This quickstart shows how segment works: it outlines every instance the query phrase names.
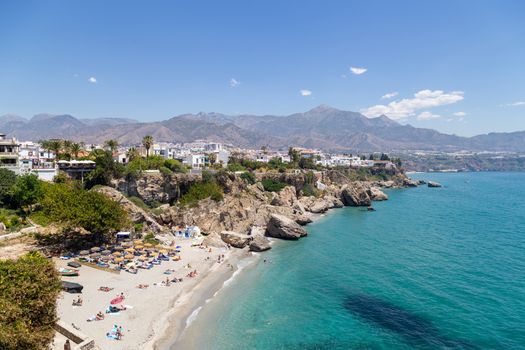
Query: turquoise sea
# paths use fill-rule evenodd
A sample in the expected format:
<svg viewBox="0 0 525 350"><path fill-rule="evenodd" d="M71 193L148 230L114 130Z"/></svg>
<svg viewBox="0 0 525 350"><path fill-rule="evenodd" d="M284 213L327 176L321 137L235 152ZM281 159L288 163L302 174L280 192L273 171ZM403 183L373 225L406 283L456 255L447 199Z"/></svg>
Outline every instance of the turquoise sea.
<svg viewBox="0 0 525 350"><path fill-rule="evenodd" d="M331 211L321 219L307 227L310 236L297 242L278 242L252 266L248 267L201 310L182 343L186 348L201 349L525 349L525 173L455 173L451 174L412 174L413 178L429 179L442 183L445 187L388 190L390 201L374 203L377 212L368 212L358 208L345 208Z"/></svg>

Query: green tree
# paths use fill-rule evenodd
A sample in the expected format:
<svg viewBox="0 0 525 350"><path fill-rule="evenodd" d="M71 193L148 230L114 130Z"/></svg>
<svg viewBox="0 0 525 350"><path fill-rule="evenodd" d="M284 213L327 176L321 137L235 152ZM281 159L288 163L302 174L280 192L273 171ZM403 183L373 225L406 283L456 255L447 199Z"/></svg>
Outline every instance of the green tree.
<svg viewBox="0 0 525 350"><path fill-rule="evenodd" d="M111 151L103 150L95 150L92 154L94 157L96 165L95 169L89 173L86 177L86 181L85 183L87 188L90 188L96 185L109 185L113 178L121 178L124 174L124 167L119 163L114 161Z"/></svg>
<svg viewBox="0 0 525 350"><path fill-rule="evenodd" d="M105 142L105 147L111 151L111 153L115 152L118 146L119 145L117 140L111 139L106 141Z"/></svg>
<svg viewBox="0 0 525 350"><path fill-rule="evenodd" d="M38 179L37 175L31 174L27 174L29 175L18 176L12 190L12 203L21 208L26 206L30 213L32 210L32 205L38 202L42 198L43 192L43 187L42 182Z"/></svg>
<svg viewBox="0 0 525 350"><path fill-rule="evenodd" d="M41 146L43 150L47 151L47 159L51 158L50 157L50 153L52 148L51 141L49 140L40 140L39 143Z"/></svg>
<svg viewBox="0 0 525 350"><path fill-rule="evenodd" d="M63 223L72 227L81 227L92 233L99 241L108 240L110 233L117 231L130 224L126 213L119 204L103 194L92 190L88 191L81 188L77 188L69 184L55 184L47 187L44 197L41 202L44 214L53 221Z"/></svg>
<svg viewBox="0 0 525 350"><path fill-rule="evenodd" d="M0 168L0 204L6 204L10 199L12 195L14 185L15 185L17 178L16 174L12 171L4 168Z"/></svg>
<svg viewBox="0 0 525 350"><path fill-rule="evenodd" d="M56 319L56 303L60 290L60 281L56 270L52 261L47 259L37 252L31 252L16 260L0 260L0 349L10 350L27 349L47 349L53 339L55 333L54 326Z"/></svg>
<svg viewBox="0 0 525 350"><path fill-rule="evenodd" d="M141 158L140 153L135 147L130 147L126 153L126 156L128 160L128 163L135 160L135 159L139 159Z"/></svg>
<svg viewBox="0 0 525 350"><path fill-rule="evenodd" d="M282 190L283 188L287 186L287 184L276 180L270 179L264 179L262 182L263 188L264 186L265 191L272 192L278 192Z"/></svg>
<svg viewBox="0 0 525 350"><path fill-rule="evenodd" d="M250 172L243 172L240 176L240 178L247 182L247 183L251 184L255 184L256 182L256 178L254 174Z"/></svg>
<svg viewBox="0 0 525 350"><path fill-rule="evenodd" d="M149 151L150 149L153 145L154 141L152 136L151 135L147 135L143 137L142 143L143 145L146 150L146 157L149 157Z"/></svg>
<svg viewBox="0 0 525 350"><path fill-rule="evenodd" d="M59 155L62 150L63 145L62 140L58 139L54 139L49 141L49 148L55 155L55 159L58 160L59 156Z"/></svg>
<svg viewBox="0 0 525 350"><path fill-rule="evenodd" d="M72 155L73 155L75 159L78 159L78 154L82 151L82 147L80 143L72 143L70 147L70 151Z"/></svg>

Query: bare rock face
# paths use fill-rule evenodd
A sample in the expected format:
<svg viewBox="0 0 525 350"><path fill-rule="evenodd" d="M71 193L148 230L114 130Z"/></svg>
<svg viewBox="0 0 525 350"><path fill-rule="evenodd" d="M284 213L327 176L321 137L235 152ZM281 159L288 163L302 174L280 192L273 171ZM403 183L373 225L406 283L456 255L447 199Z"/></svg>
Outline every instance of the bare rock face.
<svg viewBox="0 0 525 350"><path fill-rule="evenodd" d="M407 178L406 177L403 181L402 185L405 187L416 187L420 184L419 183L418 181Z"/></svg>
<svg viewBox="0 0 525 350"><path fill-rule="evenodd" d="M271 237L286 239L295 240L307 235L307 233L301 226L291 219L282 215L276 214L272 214L268 223L267 227L266 234Z"/></svg>
<svg viewBox="0 0 525 350"><path fill-rule="evenodd" d="M388 200L388 196L382 191L377 187L371 187L370 190L370 195L372 200L375 201L381 201Z"/></svg>
<svg viewBox="0 0 525 350"><path fill-rule="evenodd" d="M357 182L351 183L353 184L343 186L341 193L343 203L347 206L369 206L371 203L371 199L368 193L368 189L363 183Z"/></svg>
<svg viewBox="0 0 525 350"><path fill-rule="evenodd" d="M226 247L226 243L222 240L220 235L216 233L212 233L205 237L202 243L206 246L211 247L221 248L225 248Z"/></svg>
<svg viewBox="0 0 525 350"><path fill-rule="evenodd" d="M252 241L253 237L235 232L231 231L223 231L220 236L223 241L228 244L234 247L239 248L243 248L249 244Z"/></svg>
<svg viewBox="0 0 525 350"><path fill-rule="evenodd" d="M287 186L281 190L272 201L271 203L272 205L285 206L292 206L296 203L297 199L295 187L291 186Z"/></svg>
<svg viewBox="0 0 525 350"><path fill-rule="evenodd" d="M261 251L265 251L271 249L270 241L265 237L262 235L255 235L249 245L250 251L261 252Z"/></svg>
<svg viewBox="0 0 525 350"><path fill-rule="evenodd" d="M0 232L4 232L6 231L6 227L4 223L2 222L0 222Z"/></svg>
<svg viewBox="0 0 525 350"><path fill-rule="evenodd" d="M163 227L152 217L144 210L133 203L129 200L122 194L114 188L104 186L95 189L95 191L99 192L104 194L113 200L119 203L125 211L129 214L130 218L133 223L143 223L147 229L152 231L155 233L159 233L163 232Z"/></svg>

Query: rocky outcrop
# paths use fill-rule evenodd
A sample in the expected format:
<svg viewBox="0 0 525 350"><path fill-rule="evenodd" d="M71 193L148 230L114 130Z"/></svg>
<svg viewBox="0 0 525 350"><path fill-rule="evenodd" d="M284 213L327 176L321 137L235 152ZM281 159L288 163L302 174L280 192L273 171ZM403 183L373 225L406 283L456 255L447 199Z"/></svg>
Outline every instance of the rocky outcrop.
<svg viewBox="0 0 525 350"><path fill-rule="evenodd" d="M104 187L99 187L93 190L104 194L113 200L119 203L122 207L128 214L130 218L133 223L143 223L146 230L152 231L155 233L160 233L164 231L164 228L151 216L143 209L139 207L132 202L128 199L121 193L115 189L107 186L102 186Z"/></svg>
<svg viewBox="0 0 525 350"><path fill-rule="evenodd" d="M370 196L373 201L381 201L388 200L388 197L380 188L376 187L371 187L370 190Z"/></svg>
<svg viewBox="0 0 525 350"><path fill-rule="evenodd" d="M323 213L330 209L334 208L343 207L343 202L337 198L331 195L327 195L319 198L313 196L300 198L299 203L301 203L305 210L314 213L318 214L319 213Z"/></svg>
<svg viewBox="0 0 525 350"><path fill-rule="evenodd" d="M4 223L2 222L0 222L0 233L2 233L6 231L6 227Z"/></svg>
<svg viewBox="0 0 525 350"><path fill-rule="evenodd" d="M235 247L236 248L243 248L249 244L252 241L253 237L235 232L231 231L223 231L220 236L223 241L231 246Z"/></svg>
<svg viewBox="0 0 525 350"><path fill-rule="evenodd" d="M443 186L440 183L432 181L428 181L427 186L431 188L438 188Z"/></svg>
<svg viewBox="0 0 525 350"><path fill-rule="evenodd" d="M298 224L296 222L285 216L276 214L272 214L268 223L266 232L267 236L284 239L295 240L307 235L307 232Z"/></svg>
<svg viewBox="0 0 525 350"><path fill-rule="evenodd" d="M271 202L272 205L283 206L293 206L296 204L297 200L296 192L295 187L291 186L287 186L284 188L276 194L275 195Z"/></svg>
<svg viewBox="0 0 525 350"><path fill-rule="evenodd" d="M341 192L341 196L343 203L347 206L369 206L371 203L371 199L368 192L368 188L362 183L358 182L354 182L349 185L344 185Z"/></svg>
<svg viewBox="0 0 525 350"><path fill-rule="evenodd" d="M419 185L419 181L413 180L409 178L405 178L403 181L402 185L405 187L417 187Z"/></svg>
<svg viewBox="0 0 525 350"><path fill-rule="evenodd" d="M204 245L209 247L224 248L228 245L222 240L220 235L216 233L211 233L205 237L202 243Z"/></svg>
<svg viewBox="0 0 525 350"><path fill-rule="evenodd" d="M270 241L265 237L262 235L255 235L249 245L249 247L250 251L261 252L261 251L265 251L271 249Z"/></svg>

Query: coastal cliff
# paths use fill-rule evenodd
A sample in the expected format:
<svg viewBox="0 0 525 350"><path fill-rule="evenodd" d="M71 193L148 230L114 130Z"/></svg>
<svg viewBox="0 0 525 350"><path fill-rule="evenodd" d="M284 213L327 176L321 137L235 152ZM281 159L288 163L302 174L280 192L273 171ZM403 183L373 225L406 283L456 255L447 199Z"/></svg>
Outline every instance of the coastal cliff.
<svg viewBox="0 0 525 350"><path fill-rule="evenodd" d="M372 201L389 199L380 188L404 187L414 185L405 175L399 172L388 174L386 180L380 180L375 177L356 180L354 171L327 170L318 172L270 173L257 174L255 181L251 184L239 174L224 172L215 173L215 180L224 193L221 200L206 198L193 205L181 205L178 201L193 185L202 181L199 175L177 174L172 175L152 174L145 174L136 180L130 181L121 180L115 184L115 188L104 188L98 189L124 204L125 209L130 213L134 223L144 223L145 229L158 234L169 232L171 228L180 225L198 225L202 232L216 238L221 237L227 243L235 237L237 243L240 238L232 234L247 235L248 239L242 246L250 245L249 241L256 240L252 250L267 250L265 236L289 239L297 239L307 234L300 226L310 223L316 214L324 213L330 209L346 206L370 206ZM129 201L121 192L127 196L136 196L146 203L157 203L161 205L149 213ZM284 185L279 191L270 191L263 186L264 181L273 181Z"/></svg>

